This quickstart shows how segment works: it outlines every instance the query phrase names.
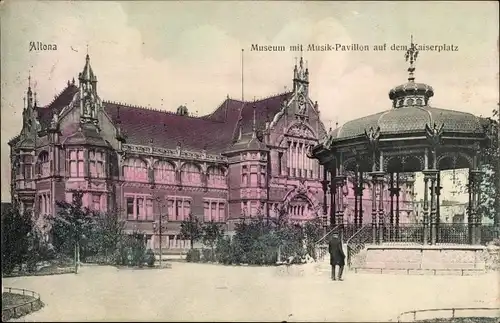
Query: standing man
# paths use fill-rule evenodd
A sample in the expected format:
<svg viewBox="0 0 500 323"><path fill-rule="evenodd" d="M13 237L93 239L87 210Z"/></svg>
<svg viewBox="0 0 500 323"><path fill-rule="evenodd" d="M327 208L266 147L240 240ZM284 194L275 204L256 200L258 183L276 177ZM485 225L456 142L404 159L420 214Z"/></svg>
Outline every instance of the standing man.
<svg viewBox="0 0 500 323"><path fill-rule="evenodd" d="M336 266L339 266L339 271L338 280L343 281L342 277L343 271L345 264L345 253L344 255L342 244L340 239L338 233L334 233L329 243L330 263L332 268L331 275L331 280L337 280L336 275Z"/></svg>

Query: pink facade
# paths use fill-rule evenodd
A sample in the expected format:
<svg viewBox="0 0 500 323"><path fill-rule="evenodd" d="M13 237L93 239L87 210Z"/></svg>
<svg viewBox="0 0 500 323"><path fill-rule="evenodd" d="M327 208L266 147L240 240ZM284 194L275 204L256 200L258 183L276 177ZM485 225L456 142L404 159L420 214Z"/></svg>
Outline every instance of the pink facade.
<svg viewBox="0 0 500 323"><path fill-rule="evenodd" d="M228 230L232 229L234 222L243 218L261 215L275 216L277 207L284 205L288 207L290 220L305 221L322 215L324 196L321 183L323 171L316 160L307 157L307 152L327 134L320 118L319 106L309 98L309 72L301 65L295 66L292 91L272 96L258 101L248 102L227 98L211 113L202 117L192 117L183 105L174 113L132 106L120 103L101 101L97 91L97 81L88 56L77 85L74 80L49 104L39 108L29 87L23 113L23 128L20 134L11 141L12 181L12 199L23 208L32 209L37 216L56 212L55 200L71 200L72 191L81 190L84 194L84 206L104 212L117 209L127 221L127 230L139 229L154 237L154 224L161 214L166 223L164 245L172 247L186 246L176 238L181 221L192 214L205 221L215 221L228 224ZM364 193L364 223L371 223L371 194L368 186ZM352 189L346 189L345 220L349 222L354 197ZM408 210L408 194L403 194L400 203L400 210Z"/></svg>

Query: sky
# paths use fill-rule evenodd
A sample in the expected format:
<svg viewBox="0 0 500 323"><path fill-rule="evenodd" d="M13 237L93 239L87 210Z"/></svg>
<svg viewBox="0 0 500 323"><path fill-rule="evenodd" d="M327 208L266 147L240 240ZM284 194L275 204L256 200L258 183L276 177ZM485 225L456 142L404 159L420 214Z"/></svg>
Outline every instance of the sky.
<svg viewBox="0 0 500 323"><path fill-rule="evenodd" d="M417 44L458 45L458 51L420 51L416 65L416 81L433 85L435 93L430 103L436 107L489 115L499 101L498 21L498 2L360 2L246 2L228 1L220 2L128 1L124 2L72 1L3 1L0 5L1 23L1 199L8 202L10 173L8 140L18 134L22 125L23 100L30 72L39 105L46 105L83 69L87 47L92 66L98 78L98 91L101 99L173 111L180 105L187 105L190 113L202 115L213 111L226 97L251 99L267 97L291 88L295 57L300 56L300 52L251 52L252 44L264 45L327 44L393 45L409 45L411 34ZM393 87L406 82L407 76L404 51L370 51L359 52L303 52L310 71L310 97L318 101L322 119L327 128L360 117L389 109L388 91ZM30 41L58 45L55 51L30 51ZM245 49L243 66L244 89L242 94L242 68L241 49Z"/></svg>

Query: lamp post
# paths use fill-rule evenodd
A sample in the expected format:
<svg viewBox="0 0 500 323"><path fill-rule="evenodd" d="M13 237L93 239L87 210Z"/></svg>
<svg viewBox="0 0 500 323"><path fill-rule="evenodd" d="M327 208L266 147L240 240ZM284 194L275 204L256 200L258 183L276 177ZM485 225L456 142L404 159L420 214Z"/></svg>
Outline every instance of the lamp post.
<svg viewBox="0 0 500 323"><path fill-rule="evenodd" d="M161 203L161 199L162 198L158 197L155 199L158 203L159 211L159 215L157 220L153 222L153 230L156 234L157 231L159 235L159 266L161 269L162 263L162 237L163 227L167 225L168 221L162 222L164 216L163 211L164 204Z"/></svg>

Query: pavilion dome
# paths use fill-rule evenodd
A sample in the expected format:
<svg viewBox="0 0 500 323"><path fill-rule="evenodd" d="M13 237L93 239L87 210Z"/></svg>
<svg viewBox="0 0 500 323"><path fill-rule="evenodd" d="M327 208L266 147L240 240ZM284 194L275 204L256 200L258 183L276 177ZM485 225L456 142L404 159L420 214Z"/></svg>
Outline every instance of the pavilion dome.
<svg viewBox="0 0 500 323"><path fill-rule="evenodd" d="M413 134L417 136L425 134L426 126L433 127L436 123L437 127L443 125L443 131L448 133L461 134L468 134L472 135L477 134L484 133L482 123L480 118L470 113L437 108L430 106L429 100L434 94L434 90L431 86L424 83L416 83L414 76L415 69L413 65L418 53L412 44L412 49L407 52L407 59L410 58L409 77L407 82L392 88L389 92L389 98L392 102L392 109L350 121L330 133L331 140L338 141L352 139L363 136L371 128L375 129L380 128L380 136L386 136L409 135Z"/></svg>
<svg viewBox="0 0 500 323"><path fill-rule="evenodd" d="M436 108L426 105L422 106L411 106L399 109L399 108L392 109L350 121L334 131L332 134L336 140L342 139L349 139L364 136L366 131L371 128L376 129L380 126L380 133L382 136L387 135L410 134L415 133L425 133L426 125L431 127L435 124L439 125L444 124L443 131L447 132L467 134L478 134L484 132L480 118L472 114L463 112Z"/></svg>

